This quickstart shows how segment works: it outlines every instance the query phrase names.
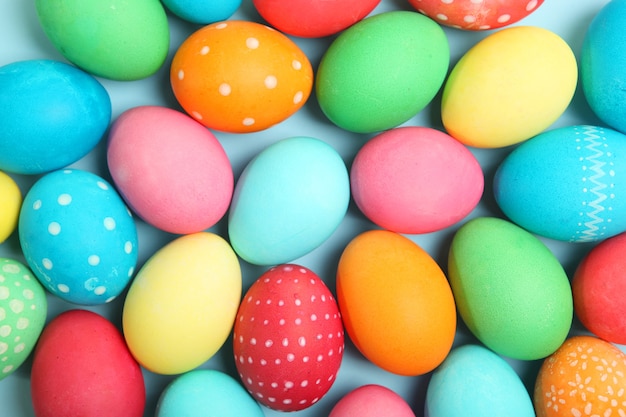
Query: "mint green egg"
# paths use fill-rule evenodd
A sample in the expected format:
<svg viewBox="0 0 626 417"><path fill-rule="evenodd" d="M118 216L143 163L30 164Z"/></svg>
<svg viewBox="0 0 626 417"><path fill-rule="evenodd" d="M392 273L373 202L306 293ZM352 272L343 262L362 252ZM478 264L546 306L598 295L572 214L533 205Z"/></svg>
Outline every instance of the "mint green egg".
<svg viewBox="0 0 626 417"><path fill-rule="evenodd" d="M446 76L450 61L449 45L445 32L436 22L418 12L404 11L390 11L368 17L347 29L333 41L322 57L316 76L316 94L321 109L331 122L345 130L361 133L368 133L385 130L402 124L421 111L429 104L440 89Z"/></svg>
<svg viewBox="0 0 626 417"><path fill-rule="evenodd" d="M41 26L51 42L67 60L93 75L115 80L136 80L145 78L155 73L164 63L169 47L169 29L165 10L159 0L102 0L96 1L74 0L35 0L36 9Z"/></svg>
<svg viewBox="0 0 626 417"><path fill-rule="evenodd" d="M483 343L498 354L520 360L534 360L543 358L551 354L563 343L569 332L573 317L573 299L569 280L561 264L548 247L533 234L506 220L489 217L478 217L464 224L454 235L449 252L448 267L449 280L460 316L471 332Z"/></svg>
<svg viewBox="0 0 626 417"><path fill-rule="evenodd" d="M15 372L25 361L35 346L43 329L47 314L47 301L45 291L37 279L25 265L15 260L7 258L0 258L0 381Z"/></svg>

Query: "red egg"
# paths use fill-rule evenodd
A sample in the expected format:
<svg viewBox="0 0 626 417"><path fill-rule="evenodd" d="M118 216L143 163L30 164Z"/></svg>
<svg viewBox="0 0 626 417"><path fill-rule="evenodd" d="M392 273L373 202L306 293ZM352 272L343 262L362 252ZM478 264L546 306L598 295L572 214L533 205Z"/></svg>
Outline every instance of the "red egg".
<svg viewBox="0 0 626 417"><path fill-rule="evenodd" d="M140 367L131 355L119 330L105 318L93 312L85 310L68 310L57 316L44 328L34 352L31 379L32 401L36 417L73 417L78 416L101 417L143 417L145 402L145 385Z"/></svg>
<svg viewBox="0 0 626 417"><path fill-rule="evenodd" d="M578 266L572 280L572 287L575 313L583 325L590 331L599 337L613 343L626 344L626 296L626 256L626 232L608 239L598 244L586 255Z"/></svg>
<svg viewBox="0 0 626 417"><path fill-rule="evenodd" d="M327 0L323 1L315 0L253 0L254 5L261 16L271 25L279 30L288 34L301 37L314 38L327 36L335 34L361 20L365 17L379 4L381 0Z"/></svg>
<svg viewBox="0 0 626 417"><path fill-rule="evenodd" d="M484 30L495 29L510 25L524 18L533 12L542 4L544 0L408 0L411 5L421 13L435 20L440 24L465 30Z"/></svg>
<svg viewBox="0 0 626 417"><path fill-rule="evenodd" d="M298 411L309 407L321 399L328 391L334 382L342 360L344 347L344 332L336 300L324 282L311 270L295 264L285 264L270 269L258 278L248 291L239 309L234 328L234 354L237 370L244 385L257 401L270 408L281 411Z"/></svg>

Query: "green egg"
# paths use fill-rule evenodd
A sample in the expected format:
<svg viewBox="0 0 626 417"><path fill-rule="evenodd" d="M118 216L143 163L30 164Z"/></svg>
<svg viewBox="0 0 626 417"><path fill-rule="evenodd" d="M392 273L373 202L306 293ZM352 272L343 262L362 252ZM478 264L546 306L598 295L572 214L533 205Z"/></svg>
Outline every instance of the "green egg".
<svg viewBox="0 0 626 417"><path fill-rule="evenodd" d="M6 258L0 258L0 381L13 373L27 358L34 347L43 329L47 313L47 303L45 291L39 282L28 268L20 262Z"/></svg>
<svg viewBox="0 0 626 417"><path fill-rule="evenodd" d="M402 124L425 108L432 100L443 84L450 62L449 44L444 31L436 22L418 12L404 11L390 11L371 16L350 27L334 40L322 57L316 76L316 93L321 109L331 122L346 130L361 133L368 133L385 130Z"/></svg>
<svg viewBox="0 0 626 417"><path fill-rule="evenodd" d="M450 248L448 264L449 279L459 313L469 330L484 344L497 353L514 359L525 360L541 359L551 354L563 343L570 329L573 317L573 300L569 280L559 261L545 244L532 234L510 222L499 218L479 217L464 224L455 234Z"/></svg>
<svg viewBox="0 0 626 417"><path fill-rule="evenodd" d="M93 75L115 80L135 80L145 78L155 73L164 63L169 47L169 30L166 13L159 0L100 0L96 1L74 0L36 0L35 4L39 20L44 31L51 42L67 60Z"/></svg>

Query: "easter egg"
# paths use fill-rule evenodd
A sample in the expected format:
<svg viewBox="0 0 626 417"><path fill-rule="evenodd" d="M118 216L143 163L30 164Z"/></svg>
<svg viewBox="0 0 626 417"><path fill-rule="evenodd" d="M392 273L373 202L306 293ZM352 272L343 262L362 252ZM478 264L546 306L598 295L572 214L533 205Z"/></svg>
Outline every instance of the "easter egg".
<svg viewBox="0 0 626 417"><path fill-rule="evenodd" d="M3 209L2 214L0 217L0 244L4 242L14 231L17 227L19 214L22 202L22 195L20 189L12 177L1 171L0 172L0 205Z"/></svg>
<svg viewBox="0 0 626 417"><path fill-rule="evenodd" d="M244 385L257 401L272 409L288 412L306 409L320 400L333 385L343 357L344 341L343 327L336 300L322 279L310 270L297 264L282 264L268 270L257 279L246 293L237 313L233 335L233 351L237 370Z"/></svg>
<svg viewBox="0 0 626 417"><path fill-rule="evenodd" d="M108 166L113 180L123 198L136 214L150 224L167 232L181 234L200 232L213 226L222 218L228 209L234 186L233 174L229 159L217 138L206 128L181 112L159 106L141 106L127 110L114 122L109 133L107 153Z"/></svg>
<svg viewBox="0 0 626 417"><path fill-rule="evenodd" d="M545 359L539 371L535 385L534 394L535 409L537 417L586 416L617 416L626 414L626 399L624 395L626 384L626 355L610 343L594 337L581 335L571 337L553 354Z"/></svg>
<svg viewBox="0 0 626 417"><path fill-rule="evenodd" d="M242 0L208 0L203 1L185 0L161 0L165 7L177 16L189 22L200 24L208 24L229 19L237 10L241 4Z"/></svg>
<svg viewBox="0 0 626 417"><path fill-rule="evenodd" d="M521 20L533 12L542 4L544 0L458 0L454 1L436 0L407 0L411 5L420 12L432 18L440 24L447 26L465 30L491 30L510 25Z"/></svg>
<svg viewBox="0 0 626 417"><path fill-rule="evenodd" d="M111 119L111 102L107 91L94 77L71 65L53 60L28 60L14 62L0 67L0 150L0 169L10 172L22 174L40 174L62 168L77 161L90 152L104 136Z"/></svg>
<svg viewBox="0 0 626 417"><path fill-rule="evenodd" d="M414 376L430 372L442 362L450 351L456 330L456 313L454 299L446 277L440 267L430 255L410 239L394 232L382 230L370 230L357 235L345 248L340 257L337 272L337 298L347 334L361 353L374 364L385 370L399 375Z"/></svg>
<svg viewBox="0 0 626 417"><path fill-rule="evenodd" d="M253 0L253 4L261 16L272 26L285 33L296 36L311 38L323 37L335 34L345 29L364 18L379 4L381 0L333 0L321 2L314 0L294 0L290 1L272 0Z"/></svg>
<svg viewBox="0 0 626 417"><path fill-rule="evenodd" d="M459 221L471 212L478 203L482 195L484 183L483 172L477 160L467 148L445 133L426 127L402 127L389 130L369 140L357 153L352 165L350 179L353 198L360 210L372 221L383 228L400 233L428 233L448 227Z"/></svg>
<svg viewBox="0 0 626 417"><path fill-rule="evenodd" d="M389 11L365 18L344 31L332 42L323 55L316 74L316 95L322 111L332 123L345 130L360 133L371 133L395 127L407 121L426 107L432 100L441 87L447 74L450 60L449 44L444 31L436 22L416 12L404 11Z"/></svg>
<svg viewBox="0 0 626 417"><path fill-rule="evenodd" d="M573 303L569 280L559 261L546 245L535 236L514 224L502 219L489 217L478 217L467 222L455 233L449 251L448 276L460 316L471 332L485 345L497 353L514 359L533 360L544 358L554 352L564 341L570 329L573 316Z"/></svg>
<svg viewBox="0 0 626 417"><path fill-rule="evenodd" d="M78 169L68 169L48 173L37 181L26 194L20 213L18 231L22 250L28 264L44 287L63 300L82 305L96 305L112 301L126 288L134 272L137 261L137 231L132 217L121 198L112 185L98 175Z"/></svg>
<svg viewBox="0 0 626 417"><path fill-rule="evenodd" d="M569 45L555 33L546 29L533 26L517 26L498 30L481 40L465 53L452 69L444 85L441 108L442 122L447 132L466 145L482 148L499 148L519 143L532 137L549 127L563 114L573 97L577 83L578 72L577 61Z"/></svg>
<svg viewBox="0 0 626 417"><path fill-rule="evenodd" d="M123 306L122 322L125 339L133 355L144 368L158 374L178 374L192 370L211 358L220 348L229 336L240 301L242 282L238 259L226 241L218 235L207 232L199 232L178 237L154 253L138 272L131 284Z"/></svg>
<svg viewBox="0 0 626 417"><path fill-rule="evenodd" d="M160 1L156 0L108 0L95 2L78 0L36 0L35 4L39 22L49 40L66 59L89 73L105 78L125 81L142 79L154 74L164 63L169 47L169 30L166 13Z"/></svg>
<svg viewBox="0 0 626 417"><path fill-rule="evenodd" d="M238 255L249 263L260 265L273 265L292 261L312 251L326 241L338 227L346 214L350 198L349 172L339 154L329 145L318 139L307 137L294 137L281 140L270 145L248 163L236 184L228 219L228 232L231 244Z"/></svg>
<svg viewBox="0 0 626 417"><path fill-rule="evenodd" d="M502 358L492 351L481 345L469 344L452 349L450 353L441 366L434 371L428 384L425 407L427 417L454 417L458 416L477 417L483 417L487 415L504 415L512 417L535 417L533 406L529 393L515 370Z"/></svg>
<svg viewBox="0 0 626 417"><path fill-rule="evenodd" d="M354 389L342 397L335 405L328 416L331 417L350 417L354 416L367 417L378 417L382 416L391 417L416 417L409 405L400 395L388 388L381 385L373 384L367 384Z"/></svg>
<svg viewBox="0 0 626 417"><path fill-rule="evenodd" d="M248 21L231 20L212 24L199 29L184 40L175 53L170 70L171 85L176 99L185 111L202 124L212 129L233 133L245 133L261 131L285 120L302 107L311 93L313 80L313 70L307 57L299 47L285 35L265 25Z"/></svg>
<svg viewBox="0 0 626 417"><path fill-rule="evenodd" d="M130 354L118 329L109 321L96 313L85 310L74 309L65 311L52 319L45 328L34 351L31 378L32 403L36 417L58 417L81 416L106 417L114 416L125 417L143 417L146 398L143 375L139 366Z"/></svg>
<svg viewBox="0 0 626 417"><path fill-rule="evenodd" d="M622 233L601 242L590 250L580 262L572 279L572 287L575 313L585 327L599 337L612 343L626 344L626 318L623 313L626 309L626 300L620 295L626 293L626 262L624 255L626 248L626 234Z"/></svg>
<svg viewBox="0 0 626 417"><path fill-rule="evenodd" d="M582 89L587 102L596 116L609 126L621 132L626 133L626 111L622 104L626 99L626 93L623 88L626 78L624 67L626 63L626 35L623 30L623 23L626 18L626 0L613 0L606 3L594 17L586 30L580 52L580 68Z"/></svg>
<svg viewBox="0 0 626 417"><path fill-rule="evenodd" d="M0 258L0 381L15 372L26 360L35 346L44 326L47 315L47 301L45 291L29 269L19 261L7 258Z"/></svg>
<svg viewBox="0 0 626 417"><path fill-rule="evenodd" d="M180 375L170 382L160 396L157 406L156 417L203 417L210 415L225 417L264 417L263 411L260 406L248 393L237 380L225 373L211 369L196 369Z"/></svg>
<svg viewBox="0 0 626 417"><path fill-rule="evenodd" d="M557 240L573 242L595 242L618 234L626 230L626 181L626 166L622 163L623 154L626 150L626 136L612 129L586 125L578 125L558 128L540 134L517 147L500 164L493 179L494 197L499 207L510 220L536 234Z"/></svg>

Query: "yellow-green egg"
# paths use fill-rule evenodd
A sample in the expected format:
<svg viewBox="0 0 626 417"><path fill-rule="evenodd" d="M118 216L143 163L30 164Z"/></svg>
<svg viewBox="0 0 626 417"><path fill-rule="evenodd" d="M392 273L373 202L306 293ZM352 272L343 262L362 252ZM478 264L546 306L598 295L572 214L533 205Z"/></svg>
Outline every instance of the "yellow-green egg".
<svg viewBox="0 0 626 417"><path fill-rule="evenodd" d="M553 31L533 26L520 26L503 29L493 33L482 40L465 53L452 70L444 86L441 109L442 121L447 132L465 145L482 148L497 148L519 143L543 131L559 118L569 105L577 84L578 69L576 59L569 45Z"/></svg>
<svg viewBox="0 0 626 417"><path fill-rule="evenodd" d="M124 304L122 321L125 338L132 354L141 365L150 371L161 374L178 374L192 370L212 357L225 342L232 328L241 297L242 287L241 271L238 259L228 243L218 235L208 232L199 232L178 237L153 254L138 272L130 287Z"/></svg>
<svg viewBox="0 0 626 417"><path fill-rule="evenodd" d="M0 213L0 243L4 242L13 232L17 226L18 219L22 201L22 194L16 182L8 175L1 171L0 172L0 207L2 207L2 211Z"/></svg>
<svg viewBox="0 0 626 417"><path fill-rule="evenodd" d="M46 294L40 283L26 266L18 261L7 258L0 258L0 380L15 372L25 361L35 346L43 329L47 314L47 303Z"/></svg>

